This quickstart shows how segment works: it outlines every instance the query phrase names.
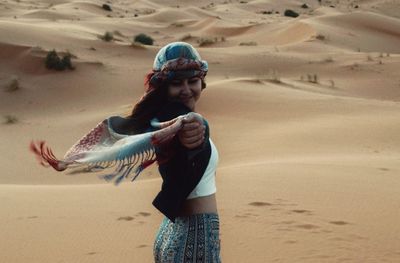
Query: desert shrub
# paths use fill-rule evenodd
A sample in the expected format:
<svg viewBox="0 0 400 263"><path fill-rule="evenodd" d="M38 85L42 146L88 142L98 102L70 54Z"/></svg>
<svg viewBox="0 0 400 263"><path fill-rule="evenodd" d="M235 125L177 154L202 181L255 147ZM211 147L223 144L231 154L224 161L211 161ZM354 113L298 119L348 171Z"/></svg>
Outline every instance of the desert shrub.
<svg viewBox="0 0 400 263"><path fill-rule="evenodd" d="M12 115L5 115L4 118L5 119L4 123L7 124L14 124L18 122L18 120L16 116Z"/></svg>
<svg viewBox="0 0 400 263"><path fill-rule="evenodd" d="M309 8L307 4L304 4L300 7L305 9Z"/></svg>
<svg viewBox="0 0 400 263"><path fill-rule="evenodd" d="M106 31L103 36L100 37L101 39L107 42L109 42L113 40L114 38L114 37L113 33L112 33L108 31Z"/></svg>
<svg viewBox="0 0 400 263"><path fill-rule="evenodd" d="M104 10L108 11L112 11L111 6L107 4L103 4L102 7Z"/></svg>
<svg viewBox="0 0 400 263"><path fill-rule="evenodd" d="M12 76L11 79L6 85L4 89L5 91L9 92L13 92L19 89L20 89L19 81L17 76Z"/></svg>
<svg viewBox="0 0 400 263"><path fill-rule="evenodd" d="M257 44L257 43L253 41L248 41L250 42L242 42L238 45L243 46L256 46Z"/></svg>
<svg viewBox="0 0 400 263"><path fill-rule="evenodd" d="M300 15L296 12L292 10L288 9L286 11L285 9L284 16L293 17L295 18L299 16Z"/></svg>
<svg viewBox="0 0 400 263"><path fill-rule="evenodd" d="M71 56L70 54L66 54L68 55L63 56L61 60L61 65L65 66L65 68L69 68L70 69L72 68L71 61Z"/></svg>
<svg viewBox="0 0 400 263"><path fill-rule="evenodd" d="M172 23L171 26L174 26L179 28L180 27L184 27L184 24L175 22L176 23Z"/></svg>
<svg viewBox="0 0 400 263"><path fill-rule="evenodd" d="M317 74L313 74L312 76L312 74L308 74L307 76L308 80L308 82L317 84L319 82L318 77L318 75Z"/></svg>
<svg viewBox="0 0 400 263"><path fill-rule="evenodd" d="M71 55L72 54L68 53L62 57L60 57L54 49L51 51L49 51L46 57L45 62L46 68L51 69L59 70L72 69L70 70L74 69L71 62Z"/></svg>
<svg viewBox="0 0 400 263"><path fill-rule="evenodd" d="M143 33L139 34L134 37L134 42L143 43L141 44L148 45L153 45L154 41L151 37Z"/></svg>
<svg viewBox="0 0 400 263"><path fill-rule="evenodd" d="M268 76L268 80L274 83L278 84L282 83L281 79L280 78L279 72L277 70L273 69L269 70Z"/></svg>
<svg viewBox="0 0 400 263"><path fill-rule="evenodd" d="M188 34L184 35L181 39L181 41L186 41L192 38L192 35L191 34Z"/></svg>
<svg viewBox="0 0 400 263"><path fill-rule="evenodd" d="M319 34L316 36L316 40L317 39L322 41L326 39L327 38L323 35Z"/></svg>
<svg viewBox="0 0 400 263"><path fill-rule="evenodd" d="M55 50L49 51L46 57L45 64L48 69L57 69L59 66L61 62L60 58Z"/></svg>
<svg viewBox="0 0 400 263"><path fill-rule="evenodd" d="M201 47L213 44L216 42L215 39L207 38L201 38L197 40L198 43L200 47Z"/></svg>

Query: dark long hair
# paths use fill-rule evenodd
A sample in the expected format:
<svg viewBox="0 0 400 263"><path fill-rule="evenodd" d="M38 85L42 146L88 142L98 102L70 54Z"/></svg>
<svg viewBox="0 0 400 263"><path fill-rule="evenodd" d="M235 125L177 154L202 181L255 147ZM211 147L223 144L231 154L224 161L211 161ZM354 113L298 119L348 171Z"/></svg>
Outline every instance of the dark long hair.
<svg viewBox="0 0 400 263"><path fill-rule="evenodd" d="M153 86L150 82L151 77L155 74L151 72L146 75L144 83L145 85L145 93L141 98L134 106L130 114L127 118L132 120L130 127L126 127L126 129L130 129L130 133L141 133L145 131L150 125L150 121L167 102L168 100L167 87L167 83L164 83L159 86Z"/></svg>

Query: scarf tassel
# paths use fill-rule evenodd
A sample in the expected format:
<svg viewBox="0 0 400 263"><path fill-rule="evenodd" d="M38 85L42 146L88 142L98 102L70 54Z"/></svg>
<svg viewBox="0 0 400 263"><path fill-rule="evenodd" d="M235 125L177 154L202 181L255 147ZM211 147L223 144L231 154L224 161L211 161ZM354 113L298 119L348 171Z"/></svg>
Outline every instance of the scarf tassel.
<svg viewBox="0 0 400 263"><path fill-rule="evenodd" d="M36 143L32 140L30 144L30 149L35 155L41 165L45 167L52 166L55 170L60 171L64 171L67 167L67 163L57 159L52 151L50 147L46 146L46 142L44 141L40 141Z"/></svg>
<svg viewBox="0 0 400 263"><path fill-rule="evenodd" d="M152 164L158 160L155 157L155 152L153 149L152 151L148 151L144 153L140 153L139 155L135 155L119 162L118 166L113 173L99 176L103 179L107 181L113 181L115 178L114 184L119 185L122 181L128 177L132 170L136 167L134 175L130 181L133 181L139 176L142 171Z"/></svg>

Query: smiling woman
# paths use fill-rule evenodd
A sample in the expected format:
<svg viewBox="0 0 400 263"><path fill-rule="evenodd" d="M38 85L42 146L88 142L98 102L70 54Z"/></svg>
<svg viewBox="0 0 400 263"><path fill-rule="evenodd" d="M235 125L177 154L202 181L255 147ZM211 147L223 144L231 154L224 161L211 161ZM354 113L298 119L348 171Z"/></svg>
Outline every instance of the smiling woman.
<svg viewBox="0 0 400 263"><path fill-rule="evenodd" d="M159 165L159 171L163 180L161 190L153 201L153 205L165 216L158 231L154 245L154 256L155 262L220 262L219 216L217 211L216 196L215 173L218 160L218 151L209 137L209 129L207 120L187 117L183 121L183 127L168 146L158 148L156 152ZM200 98L202 92L206 86L205 77L208 71L208 64L190 44L182 42L174 42L160 49L154 60L153 69L146 77L146 92L141 99L134 107L130 118L134 125L126 128L128 133L145 131L149 129L151 120L155 118L162 122L195 111L196 103Z"/></svg>
<svg viewBox="0 0 400 263"><path fill-rule="evenodd" d="M209 127L207 121L199 114L195 112L195 107L206 85L204 79L208 70L208 65L191 45L183 42L174 42L162 48L156 56L152 71L147 75L144 95L133 108L131 115L126 118L115 116L110 117L100 123L79 141L71 147L63 159L57 159L43 141L36 143L32 142L30 148L43 166L51 166L59 172L77 166L87 165L89 169L105 169L116 165L116 169L113 173L102 176L109 181L114 180L117 185L134 172L132 181L147 167L157 161L162 181L161 189L153 201L153 205L165 216L158 231L154 245L154 262L220 262L219 216L217 210L215 177L218 160L218 151L209 136Z"/></svg>

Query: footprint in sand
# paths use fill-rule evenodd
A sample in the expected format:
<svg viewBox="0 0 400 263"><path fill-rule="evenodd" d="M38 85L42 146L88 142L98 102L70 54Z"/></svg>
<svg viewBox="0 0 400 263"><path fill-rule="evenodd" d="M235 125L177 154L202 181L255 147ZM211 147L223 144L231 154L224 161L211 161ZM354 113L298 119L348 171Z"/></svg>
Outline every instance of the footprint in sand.
<svg viewBox="0 0 400 263"><path fill-rule="evenodd" d="M296 225L295 227L308 230L320 228L318 226L311 224L299 224L301 225Z"/></svg>
<svg viewBox="0 0 400 263"><path fill-rule="evenodd" d="M142 244L136 247L139 248L143 248L148 247L148 245Z"/></svg>
<svg viewBox="0 0 400 263"><path fill-rule="evenodd" d="M258 207L267 206L272 206L273 204L266 202L252 202L247 205L249 205Z"/></svg>
<svg viewBox="0 0 400 263"><path fill-rule="evenodd" d="M296 210L292 210L289 212L300 214L311 215L313 214L312 211L300 209L294 209Z"/></svg>
<svg viewBox="0 0 400 263"><path fill-rule="evenodd" d="M330 221L329 223L331 224L343 226L344 225L350 224L350 223L343 221Z"/></svg>
<svg viewBox="0 0 400 263"><path fill-rule="evenodd" d="M288 225L293 224L297 221L283 221L277 224L283 224Z"/></svg>
<svg viewBox="0 0 400 263"><path fill-rule="evenodd" d="M289 200L282 199L278 198L279 199L275 199L276 203L275 205L280 206L297 206L297 204L291 203L289 203Z"/></svg>
<svg viewBox="0 0 400 263"><path fill-rule="evenodd" d="M260 216L258 214L248 213L243 213L245 214L239 214L234 216L237 218L247 218L252 217L256 217Z"/></svg>
<svg viewBox="0 0 400 263"><path fill-rule="evenodd" d="M123 217L119 217L117 220L121 221L120 220L130 221L134 220L134 217L129 216L125 216Z"/></svg>
<svg viewBox="0 0 400 263"><path fill-rule="evenodd" d="M145 212L140 212L135 215L139 216L143 216L146 217L151 215L151 213Z"/></svg>

